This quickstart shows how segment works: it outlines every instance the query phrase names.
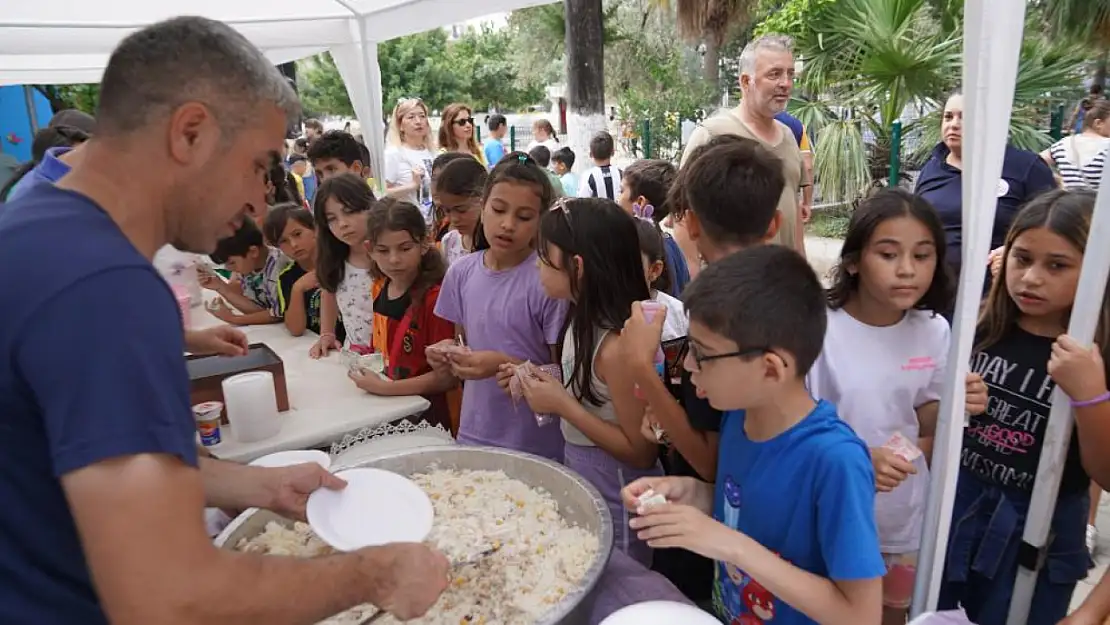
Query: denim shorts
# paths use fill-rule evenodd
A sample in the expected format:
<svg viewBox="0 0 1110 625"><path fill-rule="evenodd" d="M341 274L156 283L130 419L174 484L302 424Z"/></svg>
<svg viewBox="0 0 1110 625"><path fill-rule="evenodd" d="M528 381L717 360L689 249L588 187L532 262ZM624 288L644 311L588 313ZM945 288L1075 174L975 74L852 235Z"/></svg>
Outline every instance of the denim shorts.
<svg viewBox="0 0 1110 625"><path fill-rule="evenodd" d="M937 610L963 608L971 621L980 625L1006 625L1018 568L1018 553L1029 505L1029 495L1006 490L987 484L968 472L961 472L956 493L945 568ZM1060 494L1052 520L1047 559L1038 576L1027 625L1055 625L1066 616L1076 583L1087 576L1090 557L1084 544L1089 507L1089 492L1085 489L1081 493Z"/></svg>

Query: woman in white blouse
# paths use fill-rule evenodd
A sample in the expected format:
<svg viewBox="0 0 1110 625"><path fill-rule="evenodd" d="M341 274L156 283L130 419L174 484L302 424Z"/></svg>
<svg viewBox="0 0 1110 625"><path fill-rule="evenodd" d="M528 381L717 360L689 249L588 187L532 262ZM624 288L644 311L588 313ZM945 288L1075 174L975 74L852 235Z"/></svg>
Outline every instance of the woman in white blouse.
<svg viewBox="0 0 1110 625"><path fill-rule="evenodd" d="M419 207L429 224L433 214L430 184L430 174L435 154L426 105L419 99L401 99L394 108L387 137L387 147L384 156L384 180L387 194L407 200Z"/></svg>

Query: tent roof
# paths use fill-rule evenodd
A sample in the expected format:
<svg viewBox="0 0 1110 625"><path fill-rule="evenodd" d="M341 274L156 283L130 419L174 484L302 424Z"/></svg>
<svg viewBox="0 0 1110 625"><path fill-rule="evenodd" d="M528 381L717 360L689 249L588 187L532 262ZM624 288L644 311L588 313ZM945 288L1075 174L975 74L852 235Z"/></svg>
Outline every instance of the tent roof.
<svg viewBox="0 0 1110 625"><path fill-rule="evenodd" d="M152 2L148 0L40 0L9 3L0 14L0 84L56 84L98 82L111 52L124 36L145 25L178 15L199 15L225 22L239 30L277 64L293 60L335 47L360 41L359 20L364 17L366 39L380 41L441 27L493 13L549 3L553 0L250 0L201 0Z"/></svg>

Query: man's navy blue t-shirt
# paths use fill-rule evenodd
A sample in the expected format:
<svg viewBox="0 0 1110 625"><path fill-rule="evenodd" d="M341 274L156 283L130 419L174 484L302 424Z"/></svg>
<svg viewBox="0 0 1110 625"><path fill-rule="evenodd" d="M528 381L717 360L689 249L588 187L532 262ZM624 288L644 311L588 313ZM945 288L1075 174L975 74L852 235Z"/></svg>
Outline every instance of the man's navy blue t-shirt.
<svg viewBox="0 0 1110 625"><path fill-rule="evenodd" d="M1002 246L1009 227L1022 205L1037 195L1058 186L1051 170L1037 154L1007 145L1005 150L1001 177L997 185L997 209L991 239L991 250ZM935 148L930 158L923 167L917 182L915 193L928 201L936 210L941 219L945 232L947 246L946 260L958 273L962 264L962 170L952 166L945 162L950 150L942 143Z"/></svg>
<svg viewBox="0 0 1110 625"><path fill-rule="evenodd" d="M100 207L84 196L41 184L0 211L0 291L10 295L0 310L0 581L0 623L105 625L107 621L94 590L75 524L60 482L66 475L105 460L143 453L173 454L189 465L197 464L180 314L170 288Z"/></svg>

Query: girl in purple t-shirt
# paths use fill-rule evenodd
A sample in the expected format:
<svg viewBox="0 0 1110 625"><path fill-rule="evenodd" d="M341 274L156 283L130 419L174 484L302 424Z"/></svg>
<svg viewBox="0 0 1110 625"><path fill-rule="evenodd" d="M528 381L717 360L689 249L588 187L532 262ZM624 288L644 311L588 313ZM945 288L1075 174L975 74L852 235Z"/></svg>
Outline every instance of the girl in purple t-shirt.
<svg viewBox="0 0 1110 625"><path fill-rule="evenodd" d="M638 232L634 218L609 199L586 198L560 201L541 219L539 236L540 280L547 295L571 302L563 333L561 359L562 375L567 384L543 372L538 379L526 378L522 383L525 398L535 413L559 415L565 440L565 464L585 477L601 492L612 514L615 547L646 566L651 565L651 549L628 530L628 513L620 497L623 487L637 478L663 475L657 459L659 446L640 434L646 405L635 396L634 384L620 350L621 330L631 314L632 303L651 299L640 253Z"/></svg>
<svg viewBox="0 0 1110 625"><path fill-rule="evenodd" d="M554 194L546 173L528 155L517 152L506 156L493 170L482 201L481 232L485 239L476 241L479 251L462 257L451 265L443 283L434 314L453 323L470 350L447 352L429 348L428 360L433 369L448 370L465 382L458 435L459 443L504 447L562 461L564 439L556 422L540 426L526 402L515 403L499 386L496 377L501 364L529 362L540 364L559 362L557 346L566 310L564 303L546 296L541 285L534 246L539 220L552 204Z"/></svg>

